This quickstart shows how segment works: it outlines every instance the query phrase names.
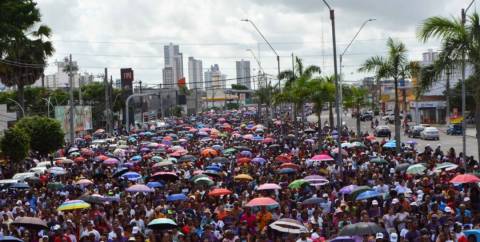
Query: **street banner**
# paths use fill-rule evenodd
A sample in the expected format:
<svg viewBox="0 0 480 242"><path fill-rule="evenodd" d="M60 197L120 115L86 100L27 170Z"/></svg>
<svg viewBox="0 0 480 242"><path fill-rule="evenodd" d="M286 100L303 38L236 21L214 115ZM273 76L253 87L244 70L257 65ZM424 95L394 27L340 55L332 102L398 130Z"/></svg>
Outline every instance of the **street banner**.
<svg viewBox="0 0 480 242"><path fill-rule="evenodd" d="M92 121L92 117L91 106L75 106L74 122L75 132L87 131L93 129ZM55 106L55 119L60 122L65 133L69 133L69 125L70 115L69 111L71 106Z"/></svg>

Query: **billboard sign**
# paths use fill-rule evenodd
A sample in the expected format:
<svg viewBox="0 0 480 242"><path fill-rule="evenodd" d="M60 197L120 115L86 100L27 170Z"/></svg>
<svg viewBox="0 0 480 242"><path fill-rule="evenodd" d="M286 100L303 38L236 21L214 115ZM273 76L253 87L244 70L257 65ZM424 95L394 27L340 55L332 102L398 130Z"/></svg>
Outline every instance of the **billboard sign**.
<svg viewBox="0 0 480 242"><path fill-rule="evenodd" d="M92 120L92 115L91 106L76 106L75 109L74 120L74 124L75 132L79 132L93 129ZM62 129L66 132L64 133L69 133L69 125L70 115L69 111L71 106L55 106L55 119L59 121L62 126Z"/></svg>

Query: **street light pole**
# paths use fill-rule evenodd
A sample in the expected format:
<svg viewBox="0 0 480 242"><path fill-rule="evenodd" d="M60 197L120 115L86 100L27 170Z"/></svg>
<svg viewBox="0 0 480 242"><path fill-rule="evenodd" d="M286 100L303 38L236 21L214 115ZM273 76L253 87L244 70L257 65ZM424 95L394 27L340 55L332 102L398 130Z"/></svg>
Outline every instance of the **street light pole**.
<svg viewBox="0 0 480 242"><path fill-rule="evenodd" d="M462 123L462 136L463 160L465 163L466 157L466 105L466 98L465 77L465 69L466 65L465 54L465 42L464 45L462 49L462 74L461 72L462 80L462 84L461 88L462 94L462 118L463 116ZM466 14L470 7L471 7L475 0L472 0L466 9L462 9L461 12L461 19L462 27L465 27L466 21Z"/></svg>
<svg viewBox="0 0 480 242"><path fill-rule="evenodd" d="M74 113L75 113L73 89L74 88L73 83L73 70L72 57L70 53L69 57L68 72L70 89L69 92L70 111L69 116L69 131L70 131L69 135L70 139L70 143L73 144L74 142L75 133L74 126L74 117L75 119Z"/></svg>
<svg viewBox="0 0 480 242"><path fill-rule="evenodd" d="M126 121L126 126L127 134L130 130L129 117L129 103L132 98L137 97L141 97L153 95L161 95L154 93L138 93L128 96L125 103Z"/></svg>
<svg viewBox="0 0 480 242"><path fill-rule="evenodd" d="M18 102L13 99L9 98L6 99L9 100L13 102L19 107L22 112L22 117L25 117L25 113L24 109Z"/></svg>
<svg viewBox="0 0 480 242"><path fill-rule="evenodd" d="M334 68L335 87L336 101L335 107L337 115L337 129L338 133L337 137L338 149L339 151L337 157L337 164L341 164L342 163L342 159L341 138L340 140L341 134L341 122L340 115L341 117L340 110L340 104L339 89L340 89L339 85L337 67L337 60L336 45L335 22L335 15L334 11L326 1L327 0L323 0L324 4L326 5L329 10L332 29L333 54Z"/></svg>
<svg viewBox="0 0 480 242"><path fill-rule="evenodd" d="M365 20L356 33L339 57L339 81L340 85L339 94L340 103L343 103L343 98L342 81L343 77L342 74L342 70L343 64L342 66L343 58L343 57L352 44L355 40L361 31L365 26L368 22L374 21L377 19L368 19L366 20ZM340 113L342 113L342 105L340 105L339 110L340 108ZM342 118L340 118L340 119L342 123Z"/></svg>

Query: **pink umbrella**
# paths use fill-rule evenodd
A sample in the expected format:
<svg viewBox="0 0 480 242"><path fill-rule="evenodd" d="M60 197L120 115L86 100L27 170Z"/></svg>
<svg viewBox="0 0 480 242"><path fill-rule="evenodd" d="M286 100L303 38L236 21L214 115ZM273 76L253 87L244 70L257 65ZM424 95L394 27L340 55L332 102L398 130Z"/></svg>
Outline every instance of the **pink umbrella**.
<svg viewBox="0 0 480 242"><path fill-rule="evenodd" d="M245 206L249 207L264 206L276 206L280 205L276 201L269 197L257 197L259 198L255 198L249 201Z"/></svg>
<svg viewBox="0 0 480 242"><path fill-rule="evenodd" d="M450 183L457 183L461 184L466 183L476 183L480 182L480 178L472 174L462 174L455 176L451 181L450 179Z"/></svg>
<svg viewBox="0 0 480 242"><path fill-rule="evenodd" d="M251 140L253 139L253 135L251 134L247 134L243 136L243 139L250 140Z"/></svg>
<svg viewBox="0 0 480 242"><path fill-rule="evenodd" d="M278 185L274 183L264 183L266 184L262 184L256 189L259 190L278 190L282 188Z"/></svg>
<svg viewBox="0 0 480 242"><path fill-rule="evenodd" d="M103 164L108 165L116 165L119 161L117 159L113 158L109 158L105 160L104 159Z"/></svg>
<svg viewBox="0 0 480 242"><path fill-rule="evenodd" d="M264 138L262 142L266 144L274 143L272 142L274 141L273 138L265 138L265 140Z"/></svg>
<svg viewBox="0 0 480 242"><path fill-rule="evenodd" d="M328 161L335 160L332 157L326 154L319 154L321 155L316 155L311 158L310 159L310 160L315 161Z"/></svg>
<svg viewBox="0 0 480 242"><path fill-rule="evenodd" d="M75 184L80 185L89 185L94 183L90 180L88 179L81 179L76 182L75 183Z"/></svg>

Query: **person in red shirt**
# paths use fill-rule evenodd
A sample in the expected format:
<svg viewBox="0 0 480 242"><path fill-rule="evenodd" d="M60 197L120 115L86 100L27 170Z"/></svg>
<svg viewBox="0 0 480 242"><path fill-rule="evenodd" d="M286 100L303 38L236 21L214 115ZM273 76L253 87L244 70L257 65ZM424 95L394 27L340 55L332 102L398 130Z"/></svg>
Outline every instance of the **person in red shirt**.
<svg viewBox="0 0 480 242"><path fill-rule="evenodd" d="M240 220L241 223L246 223L247 227L250 232L255 231L256 225L256 217L255 215L251 213L251 209L247 207L241 217Z"/></svg>

